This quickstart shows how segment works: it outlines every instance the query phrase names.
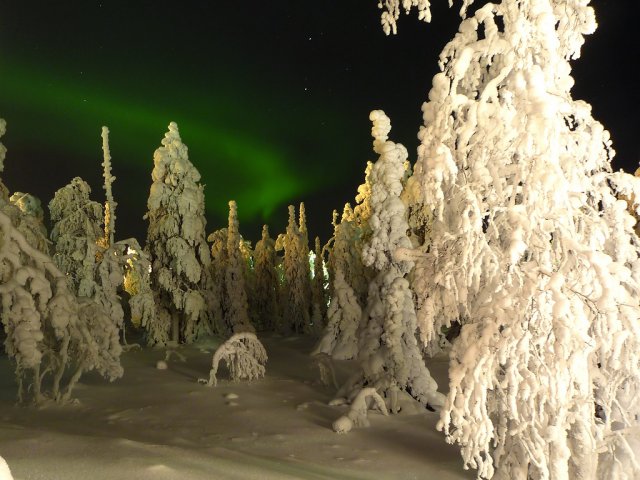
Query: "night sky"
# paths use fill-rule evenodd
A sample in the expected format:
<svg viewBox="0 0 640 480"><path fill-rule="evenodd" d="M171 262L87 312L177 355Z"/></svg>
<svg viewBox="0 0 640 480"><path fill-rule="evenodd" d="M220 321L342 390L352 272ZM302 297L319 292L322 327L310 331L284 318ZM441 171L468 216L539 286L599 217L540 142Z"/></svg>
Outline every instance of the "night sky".
<svg viewBox="0 0 640 480"><path fill-rule="evenodd" d="M176 121L192 162L202 173L207 201L208 233L226 225L228 199L238 201L242 235L256 243L262 222L270 223L272 237L285 228L288 204L306 201L311 236L318 234L326 242L331 231L331 212L354 198L368 160L375 160L371 148L369 110L382 107L392 119L392 140L404 143L414 162L421 107L437 69L438 53L458 28L457 8L448 10L446 0L434 0L432 25L417 21L416 15L401 17L398 36L386 37L380 28L377 1L326 0L319 3L301 0L257 1L39 1L16 0L0 2L0 114L9 124L3 142L9 150L2 179L12 191L34 192L46 205L56 190L79 175L93 187L93 199L103 202L100 129L103 124L110 128L117 216L117 238L137 236L144 244L146 225L142 218L146 208L153 154L171 121ZM611 132L617 154L614 167L634 172L640 159L637 137L640 81L632 71L638 60L637 20L640 14L637 0L593 0L600 29L587 39L581 59L574 63L574 96L592 103L594 114Z"/></svg>

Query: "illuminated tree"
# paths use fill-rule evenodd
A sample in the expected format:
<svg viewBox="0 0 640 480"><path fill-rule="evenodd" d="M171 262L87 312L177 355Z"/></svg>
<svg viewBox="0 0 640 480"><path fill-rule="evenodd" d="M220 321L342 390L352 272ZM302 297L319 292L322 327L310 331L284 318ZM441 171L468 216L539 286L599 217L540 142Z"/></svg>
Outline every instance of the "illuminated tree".
<svg viewBox="0 0 640 480"><path fill-rule="evenodd" d="M53 258L60 270L66 274L71 288L76 295L89 298L93 298L97 291L96 274L98 253L102 253L102 248L97 244L102 235L102 205L90 199L91 187L79 177L75 177L69 184L55 192L54 197L49 204L50 215L53 226L51 233L51 239L54 245L53 249L54 253Z"/></svg>
<svg viewBox="0 0 640 480"><path fill-rule="evenodd" d="M374 151L381 156L371 169L371 239L363 249L363 263L375 269L376 275L370 284L366 307L363 312L359 332L358 358L363 370L363 376L360 382L347 384L341 393L347 393L348 398L352 398L364 387L374 387L390 404L392 413L398 413L397 393L402 390L426 406L438 407L443 405L444 399L423 360L416 338L417 327L412 294L405 276L413 266L412 261L402 258L400 253L411 245L406 233L408 228L404 205L400 199L407 151L403 146L387 140L391 125L383 111L372 111L370 117L373 123Z"/></svg>
<svg viewBox="0 0 640 480"><path fill-rule="evenodd" d="M308 255L305 251L302 235L295 219L295 206L289 205L289 218L286 233L279 236L275 246L277 250L284 249L283 268L283 283L281 293L283 306L282 327L285 333L303 333L310 326L310 299L305 286L309 284L309 266Z"/></svg>
<svg viewBox="0 0 640 480"><path fill-rule="evenodd" d="M223 317L226 324L226 330L231 333L250 332L256 332L249 320L248 303L245 287L245 261L240 249L242 239L239 232L239 225L237 213L237 206L235 201L229 201L229 216L227 234L226 262L224 268L224 289L222 293L222 303Z"/></svg>
<svg viewBox="0 0 640 480"><path fill-rule="evenodd" d="M47 231L44 225L44 213L39 199L31 194L20 192L14 192L9 199L11 205L17 207L17 214L13 220L18 230L23 234L30 245L44 253L49 254L49 241ZM10 212L4 211L10 216L12 216Z"/></svg>
<svg viewBox="0 0 640 480"><path fill-rule="evenodd" d="M60 402L68 400L76 383L84 372L96 370L110 381L122 375L118 330L101 305L88 298L77 299L72 288L91 288L90 282L76 282L65 275L48 255L30 244L21 231L14 226L10 218L3 212L7 199L2 197L0 203L0 315L5 333L4 348L15 363L19 401L41 403L48 397ZM86 249L85 237L76 238L57 229L60 236L67 241L67 247L76 246L79 253L74 260L82 260ZM79 219L87 220L82 211L77 216L65 215L71 220L65 225L70 231L79 226L74 222ZM68 206L58 205L64 195L58 195L54 212L64 212ZM43 381L48 375L52 376L50 391L44 392ZM0 168L4 159L4 147L0 143ZM69 259L59 258L63 265L70 265ZM82 227L75 231L83 235ZM74 371L72 376L66 375L70 370ZM90 204L89 213L94 209Z"/></svg>
<svg viewBox="0 0 640 480"><path fill-rule="evenodd" d="M425 342L435 342L442 327L459 320L464 325L450 352L450 389L439 425L449 441L460 444L465 465L478 469L478 477L514 479L637 478L640 473L637 451L640 416L640 306L640 241L633 230L634 221L616 194L639 195L640 182L629 174L611 172L612 151L608 132L592 116L589 104L571 99L570 59L578 58L585 36L596 29L595 15L587 0L507 0L486 4L467 17L471 0L463 1L461 28L440 55L440 72L434 77L429 99L422 107L425 124L420 131L421 142L413 180L421 190L425 217L432 214L429 243L413 255L424 255L423 283L417 293L423 300L419 314ZM387 0L382 20L386 32L394 31L400 0ZM402 3L407 8L417 6L422 17L429 19L429 1L413 0Z"/></svg>
<svg viewBox="0 0 640 480"><path fill-rule="evenodd" d="M208 298L210 255L205 239L204 194L199 172L188 159L187 147L181 141L177 125L172 121L160 147L154 152L154 167L152 173L152 183L148 200L148 210L144 218L149 220L145 249L150 257L152 264L151 280L157 299L156 303L161 317L171 318L171 340L189 343L195 339L199 323L208 321Z"/></svg>
<svg viewBox="0 0 640 480"><path fill-rule="evenodd" d="M260 326L267 330L274 330L279 323L278 307L277 300L279 292L278 279L276 269L277 256L275 250L275 241L270 238L268 226L264 225L262 231L262 236L261 240L257 242L254 254L255 263L254 268L255 279L254 300L254 309Z"/></svg>

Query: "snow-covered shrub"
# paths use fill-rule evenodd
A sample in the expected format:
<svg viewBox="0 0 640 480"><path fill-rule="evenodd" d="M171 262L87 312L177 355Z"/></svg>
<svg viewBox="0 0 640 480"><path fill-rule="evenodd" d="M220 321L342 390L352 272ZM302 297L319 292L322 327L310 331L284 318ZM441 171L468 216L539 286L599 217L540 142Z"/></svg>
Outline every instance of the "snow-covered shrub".
<svg viewBox="0 0 640 480"><path fill-rule="evenodd" d="M371 112L374 151L381 156L371 169L371 240L363 247L363 262L378 271L370 285L366 308L363 313L359 329L359 346L358 359L362 366L364 375L360 382L352 385L357 388L361 386L373 387L389 400L396 389L405 391L422 404L438 407L444 403L444 396L437 391L437 385L425 364L416 340L417 326L412 294L405 276L413 266L413 262L397 257L397 251L411 246L407 233L405 209L400 197L407 153L403 146L387 140L391 125L384 112L378 110Z"/></svg>
<svg viewBox="0 0 640 480"><path fill-rule="evenodd" d="M331 299L328 311L328 322L322 337L313 351L312 355L323 353L330 355L336 359L346 360L356 358L358 353L358 328L362 314L360 306L353 290L345 281L342 271L338 269L335 274L334 289L334 295Z"/></svg>
<svg viewBox="0 0 640 480"><path fill-rule="evenodd" d="M369 401L386 417L388 414L384 399L379 395L375 388L368 387L361 389L355 397L351 404L347 414L337 419L332 426L333 430L338 433L348 433L354 427L368 427L370 423L367 417L367 413L370 408Z"/></svg>
<svg viewBox="0 0 640 480"><path fill-rule="evenodd" d="M242 332L234 334L222 344L218 348L213 356L209 379L200 379L199 381L210 386L217 386L217 374L220 361L224 361L229 370L231 380L236 381L257 379L263 377L265 373L265 365L268 359L266 351L263 346L254 333L248 332Z"/></svg>
<svg viewBox="0 0 640 480"><path fill-rule="evenodd" d="M201 175L189 160L187 148L181 141L177 125L172 121L160 147L154 152L154 167L152 173L152 183L148 200L148 211L145 216L149 221L145 250L151 259L152 267L151 277L159 318L171 318L171 329L170 336L173 341L193 342L200 322L208 322L210 277L210 254L205 238L205 214L203 186L199 183Z"/></svg>
<svg viewBox="0 0 640 480"><path fill-rule="evenodd" d="M578 58L585 36L596 29L595 14L586 1L556 0L505 0L484 5L466 19L468 0L463 2L461 28L440 56L440 68L423 109L424 122L414 177L427 213L433 212L429 246L424 249L423 283L416 293L426 301L418 307L426 342L434 342L442 327L461 320L463 327L451 350L450 389L439 425L450 442L460 444L465 465L478 469L478 477L520 479L614 478L629 479L640 476L640 464L633 449L639 444L640 404L636 397L640 389L640 241L633 230L634 221L617 195L640 193L640 181L628 174L610 172L613 153L608 132L591 115L591 106L573 98L570 60ZM400 1L388 0L383 20L387 30L394 30ZM408 8L415 4L425 16L429 2L413 0L402 4Z"/></svg>
<svg viewBox="0 0 640 480"><path fill-rule="evenodd" d="M261 240L257 242L254 253L254 271L255 287L253 293L253 300L254 310L257 316L254 322L260 327L267 330L274 330L279 323L277 299L279 294L279 288L276 267L277 259L275 249L275 241L269 237L268 225L264 225L262 231L262 236Z"/></svg>

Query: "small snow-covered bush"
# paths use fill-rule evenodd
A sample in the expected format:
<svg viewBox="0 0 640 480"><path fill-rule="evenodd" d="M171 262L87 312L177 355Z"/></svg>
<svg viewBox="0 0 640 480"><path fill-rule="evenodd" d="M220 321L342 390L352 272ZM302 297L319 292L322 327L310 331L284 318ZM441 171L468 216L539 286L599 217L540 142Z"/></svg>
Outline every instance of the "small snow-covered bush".
<svg viewBox="0 0 640 480"><path fill-rule="evenodd" d="M342 416L335 421L332 426L334 431L338 433L348 433L354 427L368 427L370 423L367 417L367 413L370 407L372 401L374 405L383 415L387 416L388 412L384 401L375 388L369 387L361 389L352 402L349 410L346 415Z"/></svg>
<svg viewBox="0 0 640 480"><path fill-rule="evenodd" d="M233 381L258 379L265 375L265 365L268 359L266 351L263 346L254 333L246 332L241 332L233 335L221 345L216 351L213 356L209 379L199 379L200 383L204 383L208 386L217 386L217 373L220 361L225 361L230 373L230 376Z"/></svg>

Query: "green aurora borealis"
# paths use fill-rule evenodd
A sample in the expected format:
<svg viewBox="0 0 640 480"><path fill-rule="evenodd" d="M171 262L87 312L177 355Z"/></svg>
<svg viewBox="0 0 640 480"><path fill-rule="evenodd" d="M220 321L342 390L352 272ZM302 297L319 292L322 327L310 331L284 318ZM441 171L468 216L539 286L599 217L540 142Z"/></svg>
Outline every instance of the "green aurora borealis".
<svg viewBox="0 0 640 480"><path fill-rule="evenodd" d="M173 96L162 90L154 91L147 87L143 101L131 94L125 95L97 79L82 82L51 74L33 66L27 67L1 59L0 66L5 73L0 79L0 96L9 124L5 142L11 150L12 143L39 145L58 152L72 163L92 164L96 176L100 175L100 126L104 124L111 129L111 147L117 179L114 189L126 192L120 204L124 206L130 201L145 202L148 185L140 185L140 180L149 178L154 150L160 143L169 121L174 120L178 123L183 140L189 148L190 158L201 173L206 187L207 210L221 222L226 218L228 199L235 198L241 207L242 220L267 220L277 207L322 187L328 179L327 170L308 163L301 172L295 154L282 138L280 142L268 136L283 119L268 112L276 109L249 104L249 100L237 88L234 95L219 95L220 88L205 92L191 91ZM225 125L223 119L233 117L233 111L243 111L247 116L241 128ZM299 141L304 124L289 129L289 140ZM44 123L35 136L33 130L15 126L32 124L35 118ZM29 159L15 159L9 153L6 170L11 171L13 162L27 163ZM125 178L117 173L123 162L131 173ZM93 182L95 196L100 198L99 183ZM316 151L316 155L322 151L321 145Z"/></svg>

